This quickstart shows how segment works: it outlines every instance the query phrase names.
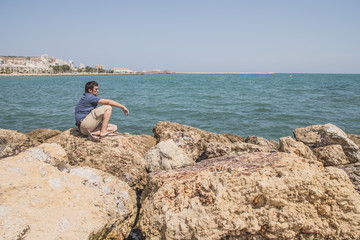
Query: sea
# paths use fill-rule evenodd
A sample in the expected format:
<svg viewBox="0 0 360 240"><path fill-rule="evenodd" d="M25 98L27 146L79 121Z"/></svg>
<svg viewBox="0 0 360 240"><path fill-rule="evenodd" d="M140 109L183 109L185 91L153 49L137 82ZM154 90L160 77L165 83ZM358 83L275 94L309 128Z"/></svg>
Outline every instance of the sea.
<svg viewBox="0 0 360 240"><path fill-rule="evenodd" d="M309 126L330 123L337 126L347 133L360 135L360 74L308 74L277 73L273 74L168 74L122 75L38 76L28 76L0 77L1 90L0 99L0 128L27 132L40 128L56 129L62 131L75 127L74 110L77 103L84 92L85 83L94 80L99 83L99 97L114 100L126 106L130 110L130 115L126 117L120 109L114 108L110 122L118 125L119 132L126 132L132 134L143 134L152 135L153 127L160 121L167 121L179 123L215 133L228 133L243 136L258 136L277 141L280 137L293 136L293 129Z"/></svg>

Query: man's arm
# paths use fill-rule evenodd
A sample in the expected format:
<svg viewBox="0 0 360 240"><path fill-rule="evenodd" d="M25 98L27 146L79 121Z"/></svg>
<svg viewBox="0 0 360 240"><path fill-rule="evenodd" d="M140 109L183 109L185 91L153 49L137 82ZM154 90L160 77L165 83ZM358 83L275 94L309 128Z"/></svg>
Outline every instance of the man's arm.
<svg viewBox="0 0 360 240"><path fill-rule="evenodd" d="M123 105L117 102L110 99L100 99L98 102L98 104L107 105L114 106L112 107L117 107L123 109L124 114L127 116L129 115L129 110Z"/></svg>

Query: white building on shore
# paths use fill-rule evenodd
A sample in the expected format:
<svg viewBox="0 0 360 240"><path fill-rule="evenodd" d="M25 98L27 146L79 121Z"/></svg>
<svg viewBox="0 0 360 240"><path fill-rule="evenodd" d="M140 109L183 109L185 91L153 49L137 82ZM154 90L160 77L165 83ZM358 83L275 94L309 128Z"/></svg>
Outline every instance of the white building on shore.
<svg viewBox="0 0 360 240"><path fill-rule="evenodd" d="M133 73L133 71L127 68L114 68L112 69L114 74L115 73L129 74Z"/></svg>

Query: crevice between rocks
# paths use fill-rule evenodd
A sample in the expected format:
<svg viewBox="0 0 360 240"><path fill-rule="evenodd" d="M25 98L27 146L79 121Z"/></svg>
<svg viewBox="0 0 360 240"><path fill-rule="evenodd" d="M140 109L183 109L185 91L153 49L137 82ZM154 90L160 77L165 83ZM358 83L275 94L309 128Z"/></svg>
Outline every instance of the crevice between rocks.
<svg viewBox="0 0 360 240"><path fill-rule="evenodd" d="M134 224L133 223L132 229L129 235L125 240L140 240L144 239L144 238L140 230L136 227L138 222L141 208L141 201L140 203L142 192L143 194L143 190L139 190L136 192L137 198L137 212Z"/></svg>

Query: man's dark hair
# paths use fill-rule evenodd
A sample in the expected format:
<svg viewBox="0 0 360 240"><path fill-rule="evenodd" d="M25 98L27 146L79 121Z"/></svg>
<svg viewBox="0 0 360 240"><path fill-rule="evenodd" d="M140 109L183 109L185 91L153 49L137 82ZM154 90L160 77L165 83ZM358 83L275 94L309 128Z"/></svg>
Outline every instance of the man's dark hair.
<svg viewBox="0 0 360 240"><path fill-rule="evenodd" d="M90 81L86 83L85 88L85 93L88 93L89 88L91 90L93 90L94 86L98 86L98 83L95 81Z"/></svg>

